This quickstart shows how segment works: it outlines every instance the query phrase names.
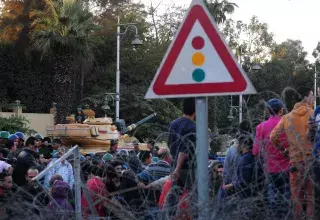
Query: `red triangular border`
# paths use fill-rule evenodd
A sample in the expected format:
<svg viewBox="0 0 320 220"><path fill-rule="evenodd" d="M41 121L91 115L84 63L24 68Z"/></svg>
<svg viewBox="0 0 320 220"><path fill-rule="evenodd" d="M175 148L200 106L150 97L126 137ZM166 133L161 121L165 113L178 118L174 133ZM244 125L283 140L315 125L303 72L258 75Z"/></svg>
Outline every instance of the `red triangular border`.
<svg viewBox="0 0 320 220"><path fill-rule="evenodd" d="M221 93L243 92L247 86L246 80L243 76L238 66L235 62L232 56L212 23L203 7L199 5L194 5L190 11L176 38L171 50L168 54L164 63L153 86L153 90L155 94L160 95L196 94ZM201 83L191 84L169 85L165 85L166 82L177 59L197 19L199 21L206 33L212 44L215 48L224 64L235 82L215 83Z"/></svg>

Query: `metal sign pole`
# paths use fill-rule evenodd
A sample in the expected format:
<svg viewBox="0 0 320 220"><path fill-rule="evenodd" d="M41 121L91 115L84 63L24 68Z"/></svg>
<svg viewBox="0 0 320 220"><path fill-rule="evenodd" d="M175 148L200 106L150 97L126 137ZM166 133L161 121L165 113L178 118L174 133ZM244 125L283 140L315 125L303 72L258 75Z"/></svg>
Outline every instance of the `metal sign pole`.
<svg viewBox="0 0 320 220"><path fill-rule="evenodd" d="M197 141L196 145L197 173L197 185L199 212L199 219L205 220L209 219L208 205L209 201L209 195L208 172L208 116L207 101L207 97L200 97L196 99L196 135Z"/></svg>
<svg viewBox="0 0 320 220"><path fill-rule="evenodd" d="M80 153L79 148L77 148L74 153L74 170L75 188L75 204L76 220L80 220L82 219L81 206L81 178L80 174L81 170L80 163Z"/></svg>

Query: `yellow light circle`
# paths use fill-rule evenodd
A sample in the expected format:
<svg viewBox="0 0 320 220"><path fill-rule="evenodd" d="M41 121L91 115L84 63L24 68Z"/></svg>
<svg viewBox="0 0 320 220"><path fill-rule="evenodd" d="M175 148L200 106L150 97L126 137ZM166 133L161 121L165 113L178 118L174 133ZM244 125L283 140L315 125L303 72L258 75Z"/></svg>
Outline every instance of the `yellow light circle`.
<svg viewBox="0 0 320 220"><path fill-rule="evenodd" d="M197 52L193 55L192 60L192 61L195 66L199 66L203 65L203 64L205 61L205 57L202 53L198 52Z"/></svg>

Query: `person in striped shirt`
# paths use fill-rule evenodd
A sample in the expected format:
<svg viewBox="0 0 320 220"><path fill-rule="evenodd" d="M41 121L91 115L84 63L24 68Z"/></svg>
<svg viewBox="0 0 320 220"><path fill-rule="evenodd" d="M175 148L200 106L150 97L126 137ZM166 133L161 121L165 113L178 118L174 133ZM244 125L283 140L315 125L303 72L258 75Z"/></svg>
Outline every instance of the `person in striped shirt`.
<svg viewBox="0 0 320 220"><path fill-rule="evenodd" d="M145 183L149 183L170 175L171 169L172 156L171 156L169 148L165 147L159 149L158 155L159 161L156 163L152 163L147 166L143 171L138 174L139 180Z"/></svg>

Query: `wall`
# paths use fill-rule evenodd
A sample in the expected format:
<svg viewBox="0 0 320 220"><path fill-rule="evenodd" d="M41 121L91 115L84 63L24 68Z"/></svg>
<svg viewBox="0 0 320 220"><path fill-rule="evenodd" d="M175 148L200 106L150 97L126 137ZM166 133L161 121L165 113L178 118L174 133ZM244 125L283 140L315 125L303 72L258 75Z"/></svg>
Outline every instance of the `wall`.
<svg viewBox="0 0 320 220"><path fill-rule="evenodd" d="M49 114L31 113L22 113L21 115L25 117L29 120L30 124L29 125L31 129L33 129L44 136L47 136L46 127L49 126L53 126L54 124L54 116L53 114ZM9 117L16 113L10 112L0 112L0 117Z"/></svg>

